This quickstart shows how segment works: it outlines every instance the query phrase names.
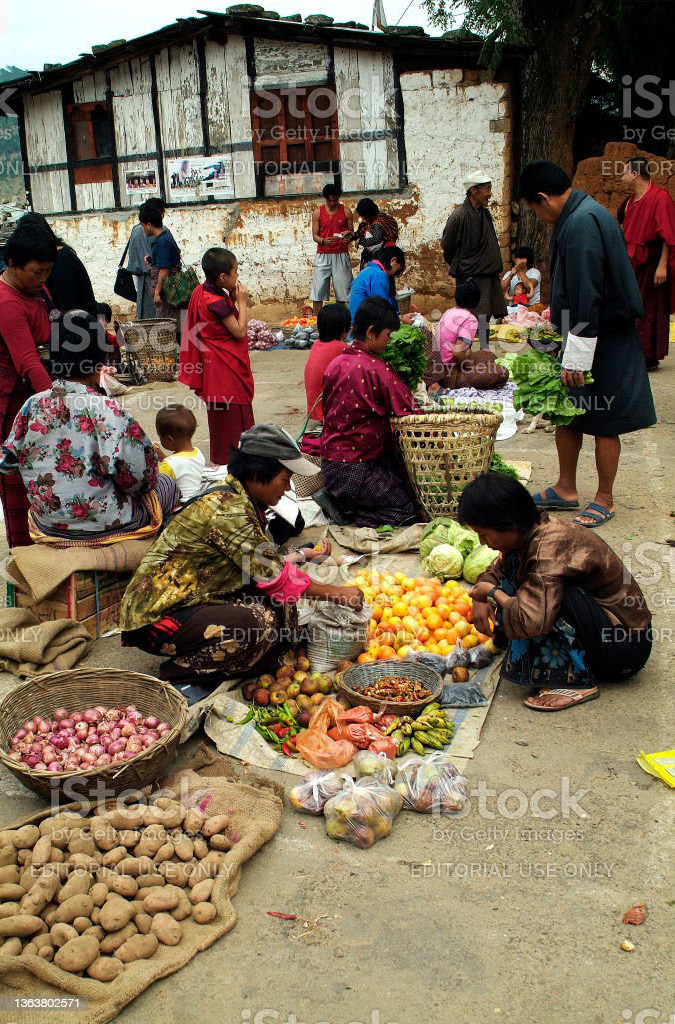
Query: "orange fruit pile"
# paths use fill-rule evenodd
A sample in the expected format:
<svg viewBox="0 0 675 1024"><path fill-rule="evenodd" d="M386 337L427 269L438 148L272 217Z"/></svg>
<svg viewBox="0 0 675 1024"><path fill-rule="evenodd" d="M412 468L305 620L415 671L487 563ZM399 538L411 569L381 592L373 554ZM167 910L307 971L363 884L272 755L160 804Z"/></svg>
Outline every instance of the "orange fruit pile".
<svg viewBox="0 0 675 1024"><path fill-rule="evenodd" d="M470 649L489 639L472 625L472 602L466 590L456 581L441 582L438 578L408 577L402 573L382 574L374 572L357 575L353 582L363 590L365 600L372 608L367 650L357 658L357 662L364 663L405 657L410 651L424 651L445 656L449 655L459 640L463 649Z"/></svg>
<svg viewBox="0 0 675 1024"><path fill-rule="evenodd" d="M317 323L317 317L313 316L301 317L293 316L281 322L281 327L314 327Z"/></svg>

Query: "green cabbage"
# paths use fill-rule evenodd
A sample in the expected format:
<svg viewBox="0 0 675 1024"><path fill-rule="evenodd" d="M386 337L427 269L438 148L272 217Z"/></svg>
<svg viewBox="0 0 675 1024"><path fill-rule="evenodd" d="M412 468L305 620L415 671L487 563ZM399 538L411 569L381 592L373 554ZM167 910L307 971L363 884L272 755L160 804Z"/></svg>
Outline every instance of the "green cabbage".
<svg viewBox="0 0 675 1024"><path fill-rule="evenodd" d="M456 547L450 544L440 544L433 548L429 555L423 561L424 569L432 575L445 579L460 577L462 573L463 557L461 551Z"/></svg>
<svg viewBox="0 0 675 1024"><path fill-rule="evenodd" d="M468 582L473 584L482 573L485 572L499 554L499 552L491 549L486 545L481 544L477 547L465 558L462 572L463 576Z"/></svg>
<svg viewBox="0 0 675 1024"><path fill-rule="evenodd" d="M420 556L424 559L429 555L433 548L441 544L448 544L457 548L463 557L467 556L473 549L479 545L479 539L475 532L465 528L449 517L441 517L428 524L423 531L420 547Z"/></svg>

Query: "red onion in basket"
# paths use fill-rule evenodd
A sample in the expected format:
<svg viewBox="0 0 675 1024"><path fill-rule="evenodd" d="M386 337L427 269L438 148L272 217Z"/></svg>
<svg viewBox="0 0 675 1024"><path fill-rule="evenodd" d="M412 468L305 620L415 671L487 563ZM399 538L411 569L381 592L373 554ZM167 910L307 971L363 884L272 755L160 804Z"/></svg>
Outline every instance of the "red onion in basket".
<svg viewBox="0 0 675 1024"><path fill-rule="evenodd" d="M68 718L68 713L67 709L62 707L63 708L57 708L53 713L53 717L56 722L59 722L63 720Z"/></svg>
<svg viewBox="0 0 675 1024"><path fill-rule="evenodd" d="M70 715L70 720L75 724L83 721L83 712L76 711Z"/></svg>
<svg viewBox="0 0 675 1024"><path fill-rule="evenodd" d="M96 761L96 766L101 767L106 766L112 763L112 758L108 753L104 753L98 757Z"/></svg>

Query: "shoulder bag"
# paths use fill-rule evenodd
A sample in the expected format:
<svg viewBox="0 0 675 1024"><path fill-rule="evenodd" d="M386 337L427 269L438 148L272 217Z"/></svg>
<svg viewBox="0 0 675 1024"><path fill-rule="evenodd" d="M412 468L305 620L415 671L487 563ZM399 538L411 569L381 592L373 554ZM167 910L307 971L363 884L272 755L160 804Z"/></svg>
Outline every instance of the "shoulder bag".
<svg viewBox="0 0 675 1024"><path fill-rule="evenodd" d="M114 293L119 296L131 302L137 302L137 291L133 276L130 271L123 267L126 258L130 243L130 238L126 245L121 259L117 271L114 288Z"/></svg>

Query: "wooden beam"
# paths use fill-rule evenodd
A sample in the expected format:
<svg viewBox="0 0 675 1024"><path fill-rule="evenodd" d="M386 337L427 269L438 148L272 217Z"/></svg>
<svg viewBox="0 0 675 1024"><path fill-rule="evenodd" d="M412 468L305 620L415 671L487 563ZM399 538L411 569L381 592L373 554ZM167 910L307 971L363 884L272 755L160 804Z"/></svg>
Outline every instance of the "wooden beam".
<svg viewBox="0 0 675 1024"><path fill-rule="evenodd" d="M208 87L206 63L206 46L204 36L199 36L196 41L199 84L199 91L202 125L203 144L205 156L211 156L210 137L210 131L208 117Z"/></svg>
<svg viewBox="0 0 675 1024"><path fill-rule="evenodd" d="M398 187L403 187L408 184L407 167L407 159L404 128L404 105L401 86L399 62L396 55L393 55L394 90L395 106L396 129L399 175Z"/></svg>
<svg viewBox="0 0 675 1024"><path fill-rule="evenodd" d="M108 110L111 136L111 157L112 179L114 202L116 207L121 207L121 193L119 179L119 166L117 152L113 102L113 93L111 81L111 73L109 69L106 72L106 102Z"/></svg>
<svg viewBox="0 0 675 1024"><path fill-rule="evenodd" d="M21 156L23 168L24 187L26 194L26 198L29 203L31 211L33 208L31 194L31 182L28 159L25 129L24 110L24 102L23 97L19 97L18 102L17 118Z"/></svg>
<svg viewBox="0 0 675 1024"><path fill-rule="evenodd" d="M66 91L69 89L72 96L72 84L68 86L62 86L60 91L61 93L63 118L65 139L66 156L68 167L68 172L69 188L71 204L71 209L74 213L77 208L77 203L74 176L73 159L72 143L70 131L70 126L66 109L69 101L66 96Z"/></svg>
<svg viewBox="0 0 675 1024"><path fill-rule="evenodd" d="M154 125L155 129L158 173L158 184L160 197L167 201L168 197L165 179L164 158L162 142L157 83L156 63L156 55L152 54L150 58L151 78L151 97Z"/></svg>

